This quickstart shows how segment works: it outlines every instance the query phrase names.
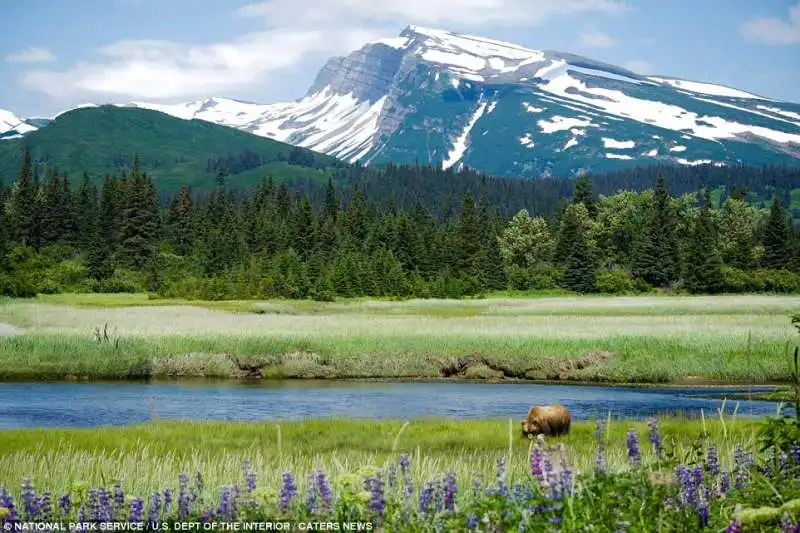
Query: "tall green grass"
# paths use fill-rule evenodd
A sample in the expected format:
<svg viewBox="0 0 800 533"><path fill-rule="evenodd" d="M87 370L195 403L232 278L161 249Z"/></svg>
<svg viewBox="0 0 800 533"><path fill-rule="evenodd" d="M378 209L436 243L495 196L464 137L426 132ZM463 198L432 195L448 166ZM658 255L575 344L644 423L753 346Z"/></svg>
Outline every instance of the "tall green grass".
<svg viewBox="0 0 800 533"><path fill-rule="evenodd" d="M598 351L613 352L613 360L556 376L561 379L608 382L657 382L709 380L762 383L788 381L791 374L786 350L797 338L787 315L800 307L800 297L745 296L697 297L593 297L520 299L506 298L459 301L436 300L397 302L373 300L358 300L328 303L275 301L261 302L218 302L187 306L187 302L151 300L141 295L59 295L31 301L0 300L0 322L22 327L24 335L0 338L0 379L184 377L188 376L237 377L240 373L230 356L271 359L278 363L265 370L266 377L329 378L434 378L442 376L434 359L479 355L525 369L536 361L556 362ZM496 379L499 374L477 366L468 377ZM93 329L107 326L110 342L95 342ZM544 379L555 377L545 371L532 377Z"/></svg>
<svg viewBox="0 0 800 533"><path fill-rule="evenodd" d="M383 467L405 453L411 455L415 482L422 483L451 470L461 479L468 479L478 471L491 480L496 457L506 458L510 484L529 475L528 453L531 442L519 436L517 420L460 421L429 419L408 421L313 420L278 423L167 422L159 421L136 426L81 429L33 429L0 431L0 485L13 486L29 475L41 490L58 490L78 483L109 484L119 477L133 494L144 496L167 484L176 484L179 472L202 472L210 492L215 494L219 487L239 479L242 461L251 460L262 484L277 487L283 472L293 471L302 485L305 473L322 468L334 478L371 466ZM711 412L708 419L692 420L677 418L660 420L665 447L686 460L710 439L718 446L722 466L729 469L736 443L750 450L756 445L757 421L714 417ZM574 423L569 436L547 439L552 444L563 443L578 473L592 470L596 452L593 422ZM612 420L606 427L607 463L613 469L628 469L625 440L628 429L635 426L639 434L644 460L653 455L647 444L647 425L623 420Z"/></svg>

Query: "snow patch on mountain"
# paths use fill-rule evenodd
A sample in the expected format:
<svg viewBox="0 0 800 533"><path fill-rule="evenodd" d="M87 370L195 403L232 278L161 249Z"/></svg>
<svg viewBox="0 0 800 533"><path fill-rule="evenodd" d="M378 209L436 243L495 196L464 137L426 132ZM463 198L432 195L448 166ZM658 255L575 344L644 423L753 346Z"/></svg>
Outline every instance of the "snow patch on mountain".
<svg viewBox="0 0 800 533"><path fill-rule="evenodd" d="M532 134L526 132L525 136L524 136L519 139L521 144L526 147L531 148L535 147L535 143L533 140L530 135Z"/></svg>
<svg viewBox="0 0 800 533"><path fill-rule="evenodd" d="M552 133L570 129L577 126L582 126L587 127L591 126L598 127L590 121L592 120L587 120L579 118L570 117L566 117L559 115L555 115L549 120L539 120L537 123L544 133Z"/></svg>
<svg viewBox="0 0 800 533"><path fill-rule="evenodd" d="M681 145L677 145L670 148L671 153L672 152L682 152L687 150L686 146Z"/></svg>
<svg viewBox="0 0 800 533"><path fill-rule="evenodd" d="M542 112L546 110L546 108L538 107L532 105L527 102L523 102L522 104L527 113L538 113Z"/></svg>
<svg viewBox="0 0 800 533"><path fill-rule="evenodd" d="M618 141L611 138L603 137L602 139L605 148L618 149L630 149L635 147L636 142L631 140L627 141Z"/></svg>
<svg viewBox="0 0 800 533"><path fill-rule="evenodd" d="M621 154L610 153L606 153L605 156L606 158L613 159L632 160L633 158L632 156Z"/></svg>
<svg viewBox="0 0 800 533"><path fill-rule="evenodd" d="M548 81L540 87L546 91L563 97L579 101L614 115L676 131L691 131L693 135L709 140L728 139L735 139L744 134L750 134L783 144L800 143L800 134L793 134L753 125L747 125L714 116L707 116L688 111L679 106L630 96L621 91L596 87L589 87L582 81L570 76L563 61L552 61L551 65L540 70L538 75Z"/></svg>
<svg viewBox="0 0 800 533"><path fill-rule="evenodd" d="M744 91L720 85L708 83L697 82L671 78L649 76L648 79L692 92L716 96L765 100L769 99Z"/></svg>
<svg viewBox="0 0 800 533"><path fill-rule="evenodd" d="M9 111L0 109L0 134L5 138L17 137L36 130L37 128L28 124L21 118Z"/></svg>
<svg viewBox="0 0 800 533"><path fill-rule="evenodd" d="M460 160L464 155L467 149L466 142L469 135L472 129L477 122L483 115L487 105L485 102L479 105L462 132L456 139L451 150L448 155L447 159L442 164L442 168L446 169L450 167Z"/></svg>

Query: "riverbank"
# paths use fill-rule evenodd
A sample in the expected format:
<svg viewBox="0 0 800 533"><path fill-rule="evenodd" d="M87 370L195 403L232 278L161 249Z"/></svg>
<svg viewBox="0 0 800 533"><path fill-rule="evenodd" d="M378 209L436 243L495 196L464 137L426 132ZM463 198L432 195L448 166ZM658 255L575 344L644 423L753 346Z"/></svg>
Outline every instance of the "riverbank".
<svg viewBox="0 0 800 533"><path fill-rule="evenodd" d="M430 300L393 301L361 300L332 302L288 301L250 302L195 302L150 300L140 295L58 295L29 300L0 300L0 322L20 329L20 335L0 337L0 380L140 379L202 377L269 379L455 379L493 381L528 380L543 382L636 383L786 383L791 377L788 353L798 338L788 319L789 313L800 308L800 296L630 297L580 297L494 298L462 301Z"/></svg>
<svg viewBox="0 0 800 533"><path fill-rule="evenodd" d="M77 429L0 430L0 461L5 466L0 474L0 485L15 485L23 478L30 475L41 490L73 486L77 483L105 484L119 475L131 493L144 495L161 486L177 480L180 472L203 472L210 494L216 494L220 486L236 479L243 460L251 461L260 478L280 482L282 472L295 472L301 484L305 472L323 469L334 479L370 466L381 467L404 452L413 456L415 482L422 483L451 470L466 480L478 471L491 480L497 457L506 457L509 484L530 475L527 454L531 442L519 436L518 420L469 420L426 419L408 421L315 420L279 423L243 423L160 421L135 426ZM736 443L750 450L756 445L758 421L710 417L704 420L673 418L661 419L661 434L666 447L679 456L688 456L695 445L712 439L718 448L721 466L730 468ZM564 443L577 471L591 471L596 458L595 423L575 422L568 436L551 439L551 443ZM647 442L647 424L613 419L607 426L605 437L608 468L625 470L629 466L625 441L628 430L635 427L643 443ZM642 445L644 459L653 453Z"/></svg>

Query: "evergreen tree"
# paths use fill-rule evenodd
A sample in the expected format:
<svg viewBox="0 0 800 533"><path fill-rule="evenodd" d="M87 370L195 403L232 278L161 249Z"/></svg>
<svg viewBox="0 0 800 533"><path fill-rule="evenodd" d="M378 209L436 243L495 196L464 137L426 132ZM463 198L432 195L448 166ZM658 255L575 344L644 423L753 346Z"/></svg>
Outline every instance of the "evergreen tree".
<svg viewBox="0 0 800 533"><path fill-rule="evenodd" d="M126 179L122 195L122 220L120 245L123 264L132 269L141 270L150 265L154 255L157 251L156 246L159 241L159 233L160 219L155 191L152 182L141 173L139 166L139 157L135 154L132 172Z"/></svg>
<svg viewBox="0 0 800 533"><path fill-rule="evenodd" d="M590 179L585 175L579 178L576 182L572 202L575 203L583 203L592 219L596 218L597 212L596 200Z"/></svg>
<svg viewBox="0 0 800 533"><path fill-rule="evenodd" d="M685 282L686 288L693 293L715 293L720 291L724 284L724 276L722 270L723 265L718 246L718 233L712 217L712 203L709 189L705 189L702 206L692 234L691 246L686 267Z"/></svg>
<svg viewBox="0 0 800 533"><path fill-rule="evenodd" d="M32 246L38 249L40 233L40 205L38 200L39 192L38 179L34 174L30 152L26 145L23 154L23 159L17 181L12 191L9 202L10 219L14 226L14 240L26 246Z"/></svg>
<svg viewBox="0 0 800 533"><path fill-rule="evenodd" d="M98 214L93 225L88 253L88 262L87 266L91 277L97 280L102 280L108 278L114 270L114 261L118 250L120 218L117 182L107 175L101 191L102 196Z"/></svg>
<svg viewBox="0 0 800 533"><path fill-rule="evenodd" d="M92 182L88 173L84 171L82 180L78 191L73 211L74 213L73 217L76 222L76 243L80 251L86 253L89 249L97 221L98 211L98 194L96 186Z"/></svg>
<svg viewBox="0 0 800 533"><path fill-rule="evenodd" d="M672 207L664 175L660 174L654 190L652 202L644 229L637 244L634 256L633 275L656 287L666 287L671 283L677 280L679 271L679 263L676 216Z"/></svg>
<svg viewBox="0 0 800 533"><path fill-rule="evenodd" d="M787 219L787 216L779 200L774 199L764 231L763 240L764 252L762 258L762 267L770 269L783 269L789 267L790 255L789 249L790 237L790 226Z"/></svg>
<svg viewBox="0 0 800 533"><path fill-rule="evenodd" d="M567 289L580 293L590 293L596 291L596 267L593 253L588 243L586 227L580 222L580 210L574 208L580 206L585 210L585 206L581 204L574 204L566 210L562 219L562 226L570 229L571 242L565 259L566 269L564 275L564 284Z"/></svg>
<svg viewBox="0 0 800 533"><path fill-rule="evenodd" d="M465 192L462 199L461 209L457 218L455 237L455 251L457 255L457 269L468 276L479 279L482 271L483 261L483 249L481 245L481 234L480 221L477 215L474 198L469 192Z"/></svg>

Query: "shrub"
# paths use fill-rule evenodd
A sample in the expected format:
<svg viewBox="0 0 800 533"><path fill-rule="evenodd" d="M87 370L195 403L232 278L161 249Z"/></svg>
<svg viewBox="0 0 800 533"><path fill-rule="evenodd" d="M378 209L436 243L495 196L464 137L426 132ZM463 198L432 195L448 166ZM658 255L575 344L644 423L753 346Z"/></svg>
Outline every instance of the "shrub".
<svg viewBox="0 0 800 533"><path fill-rule="evenodd" d="M624 269L614 266L611 270L603 268L598 271L596 285L599 292L611 294L619 294L637 292L637 284Z"/></svg>

